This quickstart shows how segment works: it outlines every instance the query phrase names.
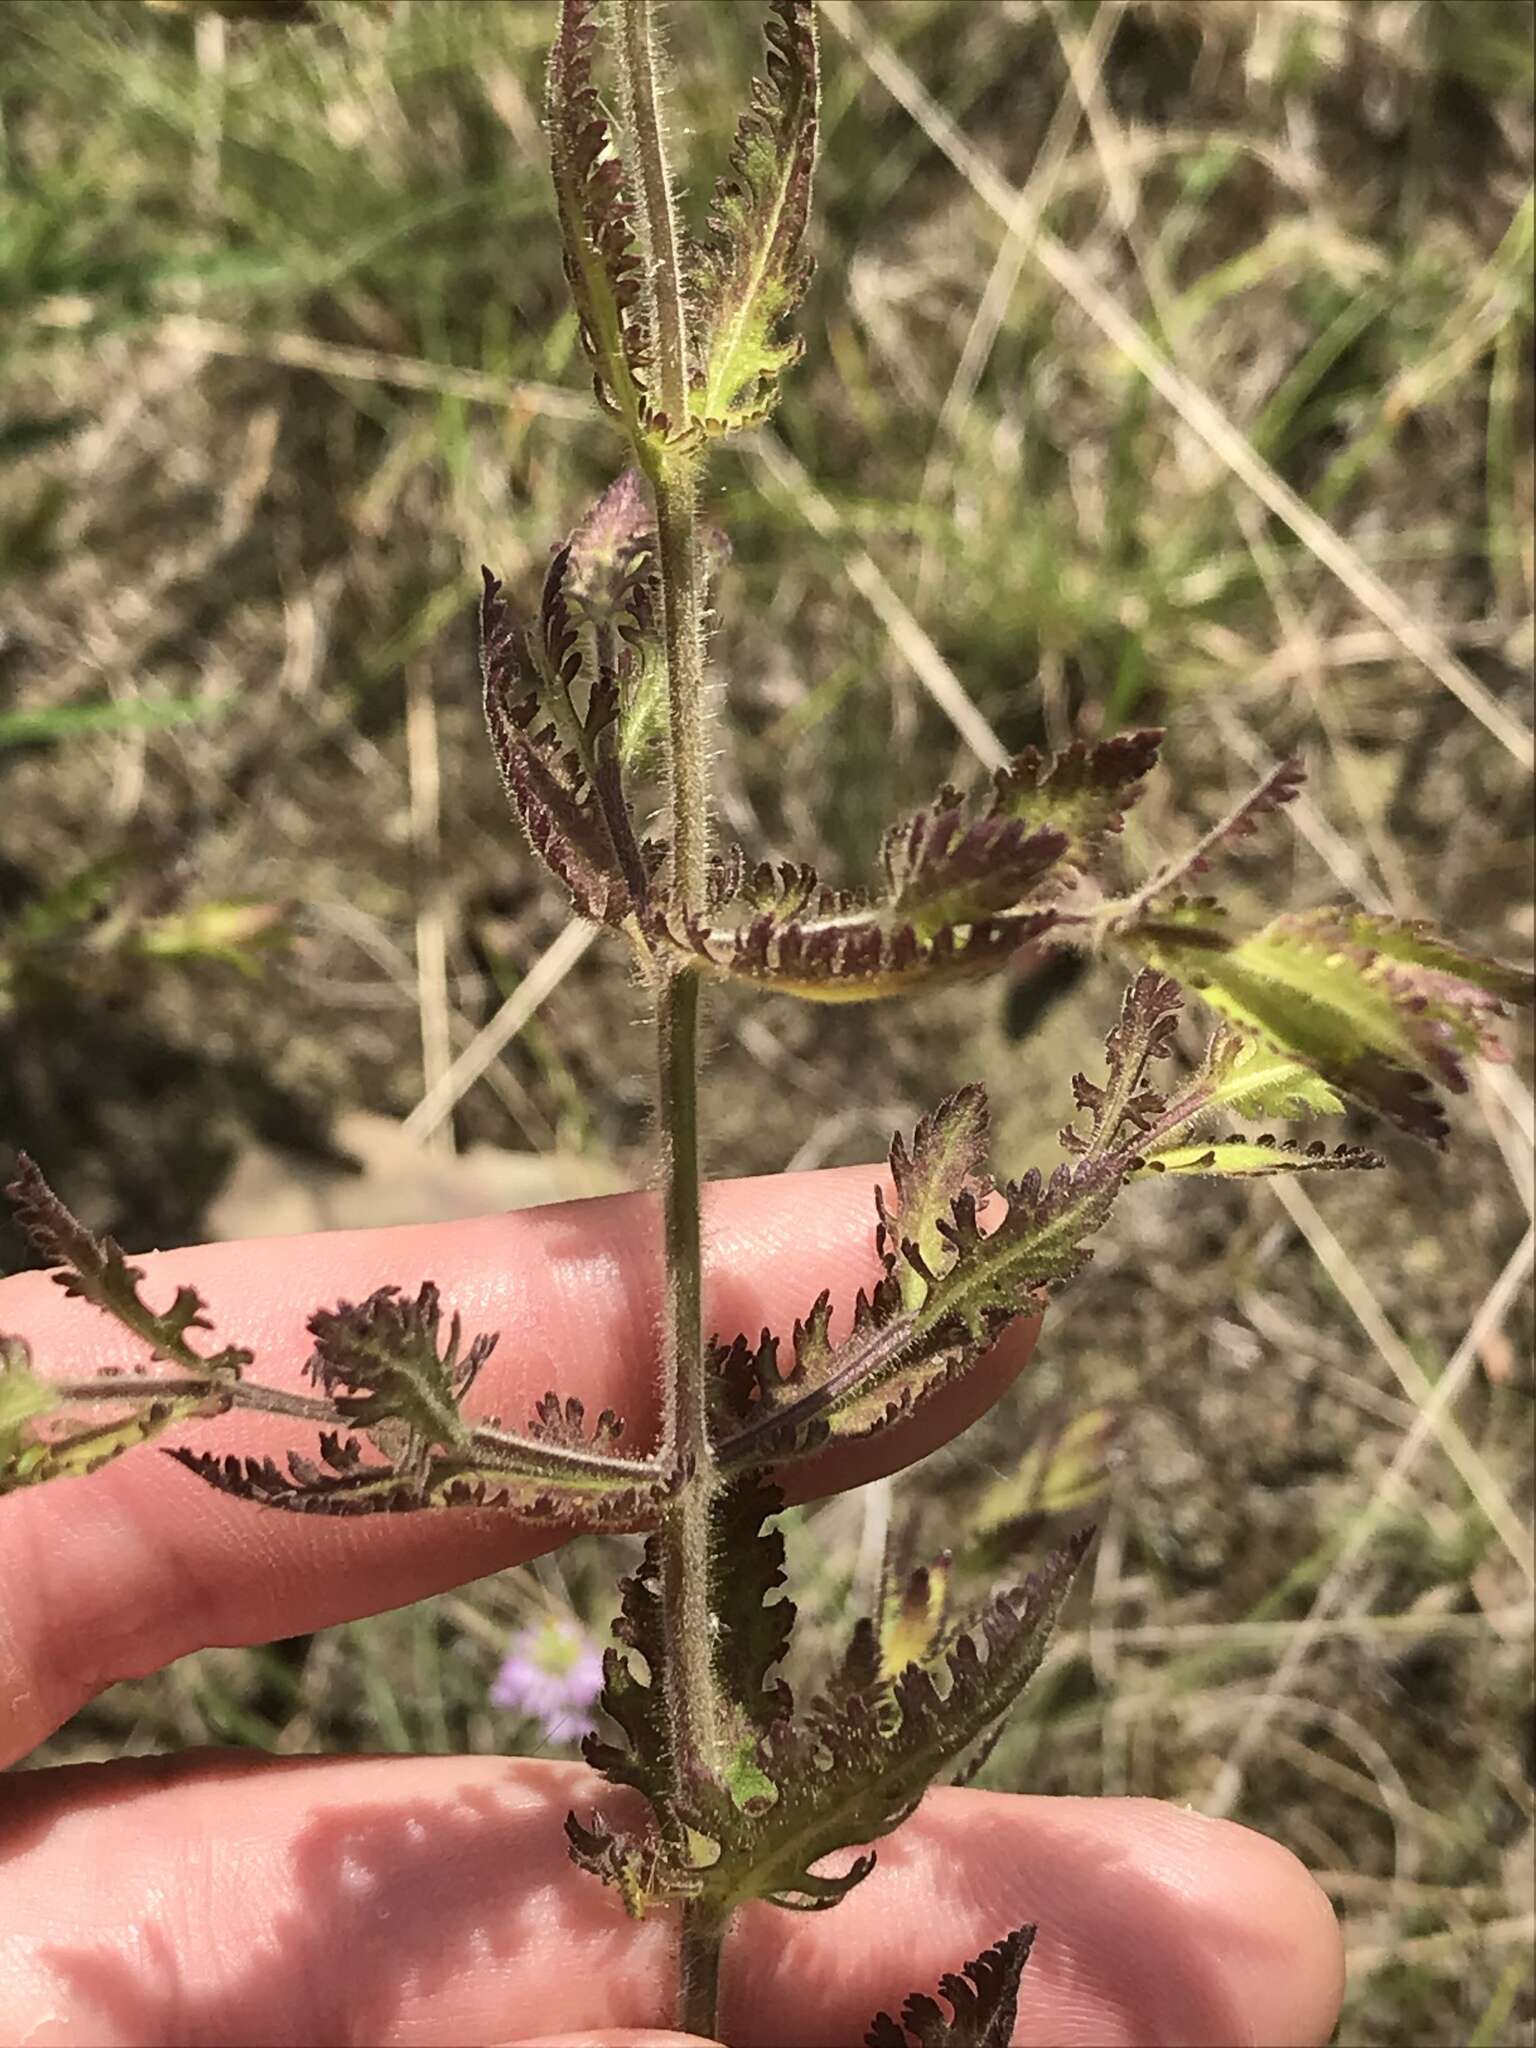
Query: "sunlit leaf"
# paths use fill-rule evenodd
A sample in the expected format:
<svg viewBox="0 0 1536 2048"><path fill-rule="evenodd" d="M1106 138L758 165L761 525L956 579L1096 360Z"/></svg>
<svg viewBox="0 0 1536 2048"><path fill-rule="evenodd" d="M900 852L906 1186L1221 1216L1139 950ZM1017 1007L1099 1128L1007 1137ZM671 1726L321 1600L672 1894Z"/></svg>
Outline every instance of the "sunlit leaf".
<svg viewBox="0 0 1536 2048"><path fill-rule="evenodd" d="M892 1682L775 1726L760 1745L761 1767L778 1789L777 1801L760 1814L743 1817L729 1856L705 1883L729 1905L755 1896L813 1911L834 1904L873 1867L873 1854L862 1854L840 1873L817 1871L821 1859L888 1834L910 1815L928 1786L992 1729L1033 1676L1091 1534L1085 1533L1055 1555L1024 1584L999 1594L950 1633L938 1662L910 1665Z"/></svg>
<svg viewBox="0 0 1536 2048"><path fill-rule="evenodd" d="M1422 1138L1441 1143L1448 1129L1432 1090L1435 1081L1459 1094L1469 1086L1464 1061L1470 1056L1503 1057L1493 1026L1508 1000L1529 1001L1531 982L1522 971L1437 941L1421 927L1360 913L1325 911L1279 916L1257 933L1235 936L1219 908L1207 900L1183 900L1150 908L1114 931L1115 939L1194 990L1251 1036L1319 1074L1326 1083Z"/></svg>
<svg viewBox="0 0 1536 2048"><path fill-rule="evenodd" d="M1096 744L1077 739L1052 757L1030 747L1014 758L994 779L990 815L1018 822L1031 831L1049 827L1067 840L1060 859L1078 870L1094 867L1109 839L1121 831L1125 815L1140 799L1164 737L1162 729L1151 728L1123 733Z"/></svg>
<svg viewBox="0 0 1536 2048"><path fill-rule="evenodd" d="M578 315L583 343L592 363L597 399L638 439L644 431L647 408L645 381L651 346L644 322L643 268L624 168L595 83L593 64L599 0L562 0L559 29L551 49L545 114L551 145L551 167L563 236L565 272Z"/></svg>
<svg viewBox="0 0 1536 2048"><path fill-rule="evenodd" d="M21 1154L8 1190L18 1225L39 1258L59 1270L51 1275L68 1296L90 1301L141 1340L153 1354L209 1381L237 1377L253 1355L242 1347L226 1346L207 1354L192 1344L191 1333L212 1330L204 1301L191 1287L178 1287L167 1310L152 1310L142 1295L143 1269L128 1264L119 1245L110 1237L97 1237L78 1220L47 1184L33 1160Z"/></svg>
<svg viewBox="0 0 1536 2048"><path fill-rule="evenodd" d="M942 1265L947 1251L941 1225L950 1218L956 1199L968 1189L981 1194L990 1184L988 1164L988 1110L985 1090L971 1083L918 1122L909 1147L899 1132L892 1140L888 1161L896 1195L889 1207L881 1190L876 1189L877 1249L902 1252L898 1272L904 1307L921 1307L929 1283L924 1275ZM904 1246L911 1246L916 1258L904 1253Z"/></svg>
<svg viewBox="0 0 1536 2048"><path fill-rule="evenodd" d="M759 423L771 408L777 377L800 354L800 342L783 337L784 324L803 298L811 267L801 246L809 212L817 140L818 51L813 0L770 0L765 75L753 80L749 108L740 120L726 171L715 191L706 241L695 252L695 289L703 335L700 369L690 397L692 410L708 434Z"/></svg>
<svg viewBox="0 0 1536 2048"><path fill-rule="evenodd" d="M879 1243L884 1271L872 1291L858 1294L848 1335L832 1341L830 1297L822 1295L794 1330L790 1363L781 1368L778 1341L766 1332L755 1347L742 1337L713 1351L722 1401L719 1454L726 1467L781 1461L817 1452L829 1440L865 1437L913 1411L970 1368L1012 1319L1036 1305L1043 1291L1072 1277L1089 1258L1083 1241L1103 1225L1123 1179L1126 1161L1117 1157L1062 1164L1046 1179L1037 1170L999 1189L990 1229L982 1230L975 1185L962 1185L942 1217L929 1214L926 1195L918 1210L924 1232L941 1250L932 1262L904 1229L901 1207L881 1205ZM969 1121L977 1108L968 1094L955 1118Z"/></svg>
<svg viewBox="0 0 1536 2048"><path fill-rule="evenodd" d="M930 1662L937 1650L947 1623L952 1565L948 1552L928 1565L919 1566L904 1574L889 1574L882 1585L878 1628L879 1676L890 1681L900 1676L909 1666Z"/></svg>
<svg viewBox="0 0 1536 2048"><path fill-rule="evenodd" d="M61 1394L33 1370L29 1351L22 1339L0 1336L0 1495L55 1479L89 1474L127 1450L150 1441L181 1421L220 1412L227 1396L220 1390L153 1394L154 1380L147 1372L101 1375L99 1398L90 1406L114 1411L86 1421L70 1420Z"/></svg>
<svg viewBox="0 0 1536 2048"><path fill-rule="evenodd" d="M1145 1179L1168 1175L1250 1178L1319 1171L1372 1170L1384 1165L1380 1157L1363 1148L1343 1144L1331 1150L1322 1142L1281 1141L1269 1136L1212 1139L1158 1148L1133 1169L1131 1179Z"/></svg>
<svg viewBox="0 0 1536 2048"><path fill-rule="evenodd" d="M555 555L545 580L537 630L524 630L514 622L495 578L485 569L481 621L484 703L487 725L508 798L537 852L569 889L578 912L618 926L634 912L646 888L646 875L620 782L616 742L621 690L617 614L596 630L586 612L578 619L565 588L575 543L569 543ZM593 569L582 604L590 606L602 577ZM584 681L588 693L584 709L572 689Z"/></svg>
<svg viewBox="0 0 1536 2048"><path fill-rule="evenodd" d="M878 906L849 907L847 897L837 897L837 907L785 914L765 909L732 924L713 919L668 920L661 936L710 973L813 1002L851 1003L882 999L988 975L1007 963L1022 945L1051 929L1058 920L1053 910L1035 911L1017 918L988 919L923 936L912 922L897 920Z"/></svg>
<svg viewBox="0 0 1536 2048"><path fill-rule="evenodd" d="M1272 1116L1292 1120L1309 1115L1337 1116L1343 1113L1344 1101L1317 1073L1262 1042L1229 1027L1221 1027L1210 1040L1198 1086L1204 1094L1204 1108L1213 1112L1228 1112L1250 1121Z"/></svg>

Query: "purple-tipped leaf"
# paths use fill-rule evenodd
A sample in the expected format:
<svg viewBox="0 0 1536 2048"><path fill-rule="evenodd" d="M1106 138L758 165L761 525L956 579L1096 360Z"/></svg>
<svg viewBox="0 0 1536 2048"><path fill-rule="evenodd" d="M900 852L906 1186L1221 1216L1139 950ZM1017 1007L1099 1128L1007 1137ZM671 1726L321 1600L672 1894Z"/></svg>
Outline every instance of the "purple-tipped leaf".
<svg viewBox="0 0 1536 2048"><path fill-rule="evenodd" d="M924 1993L913 1993L904 2004L899 2022L886 2012L879 2013L865 2036L866 2048L1011 2048L1019 1987L1037 1930L1033 1925L1023 1925L965 1964L961 1974L947 1973L940 1979L939 1994L951 2007L947 2016L937 2001Z"/></svg>
<svg viewBox="0 0 1536 2048"><path fill-rule="evenodd" d="M1441 1144L1449 1129L1433 1089L1437 1084L1458 1095L1469 1087L1466 1063L1472 1057L1503 1058L1495 1027L1511 1002L1529 1003L1533 984L1528 972L1444 942L1422 925L1357 912L1326 910L1279 916L1255 933L1235 933L1218 906L1204 898L1141 906L1108 926L1108 937L1199 994L1243 1033L1414 1135Z"/></svg>
<svg viewBox="0 0 1536 2048"><path fill-rule="evenodd" d="M712 436L762 422L772 408L779 373L797 358L801 344L784 336L785 323L803 298L811 268L802 246L809 214L817 140L818 52L813 0L769 0L765 75L753 80L749 107L739 123L726 172L715 191L706 240L694 253L695 291L704 336L699 370L690 399L695 418Z"/></svg>
<svg viewBox="0 0 1536 2048"><path fill-rule="evenodd" d="M592 363L597 400L638 440L645 431L650 340L645 327L642 261L624 169L593 75L598 19L598 0L562 0L559 29L552 47L547 81L546 118L551 148L551 167L563 237L565 271L579 319L583 344Z"/></svg>

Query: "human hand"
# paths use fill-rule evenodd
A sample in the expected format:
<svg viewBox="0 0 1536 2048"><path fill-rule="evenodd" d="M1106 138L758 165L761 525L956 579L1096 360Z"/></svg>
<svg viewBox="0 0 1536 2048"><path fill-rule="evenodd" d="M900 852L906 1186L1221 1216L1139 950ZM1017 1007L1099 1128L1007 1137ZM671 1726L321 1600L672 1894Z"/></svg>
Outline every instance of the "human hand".
<svg viewBox="0 0 1536 2048"><path fill-rule="evenodd" d="M0 1831L0 2043L349 2045L589 2043L664 2048L672 1935L664 1917L637 1923L567 1859L561 1824L600 1789L581 1765L483 1757L269 1759L217 1751L11 1775ZM1342 1951L1329 1903L1291 1855L1253 1832L1152 1801L1053 1799L938 1789L880 1850L877 1871L834 1913L800 1916L759 1904L735 1923L722 1978L725 2037L738 2048L860 2042L869 2021L1027 1920L1041 1929L1021 1986L1016 2044L1315 2044L1327 2040L1340 2004ZM529 1558L551 1545L550 1534L470 1511L347 1520L277 1515L190 1484L141 1453L91 1477L0 1501L0 1763L18 1760L100 1689L204 1646L259 1643L386 1609ZM468 1324L504 1332L476 1392L487 1408L520 1417L549 1384L626 1415L638 1440L655 1424L658 1226L649 1198L621 1197L446 1225L201 1248L141 1262L202 1290L221 1332L256 1349L264 1381L297 1385L313 1306L432 1276ZM783 1324L827 1283L845 1300L872 1274L867 1169L728 1184L707 1195L708 1319L721 1330ZM876 1442L796 1470L807 1491L830 1492L922 1455L993 1403L1030 1355L1036 1328L1022 1324L945 1400ZM134 1361L133 1341L40 1275L0 1280L0 1327L29 1339L41 1365L90 1371ZM278 1453L293 1440L290 1421L238 1412L218 1423L220 1449Z"/></svg>

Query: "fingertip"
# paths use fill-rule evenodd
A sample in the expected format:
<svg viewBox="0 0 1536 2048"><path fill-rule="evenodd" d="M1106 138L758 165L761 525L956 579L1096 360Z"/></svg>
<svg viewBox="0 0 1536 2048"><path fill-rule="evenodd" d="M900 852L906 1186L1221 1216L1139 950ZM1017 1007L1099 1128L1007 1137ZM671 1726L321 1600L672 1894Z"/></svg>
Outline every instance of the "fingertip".
<svg viewBox="0 0 1536 2048"><path fill-rule="evenodd" d="M729 2038L759 2048L793 2048L814 2013L832 2038L855 2037L869 2014L914 1990L925 1992L1011 1929L1032 1922L1038 1931L1019 1989L1015 2044L1046 2048L1321 2048L1336 2021L1343 1990L1341 1939L1327 1900L1294 1855L1245 1828L1150 1799L1049 1798L947 1789L929 1792L913 1820L881 1845L879 1867L823 1929L816 1918L797 1933L791 1968L745 1936L727 1966Z"/></svg>
<svg viewBox="0 0 1536 2048"><path fill-rule="evenodd" d="M1345 1954L1342 1934L1332 1903L1305 1865L1288 1847L1239 1823L1190 1813L1186 1817L1196 1827L1211 1830L1217 1850L1200 1864L1201 1883L1191 1902L1199 1913L1242 1921L1250 1934L1229 1958L1234 1997L1252 2017L1254 2048L1320 2048L1332 2038L1345 1992Z"/></svg>
<svg viewBox="0 0 1536 2048"><path fill-rule="evenodd" d="M1344 1995L1344 1958L1341 1934L1330 1901L1291 1850L1246 1826L1155 1800L1054 1801L1053 1812L1071 1829L1074 1808L1086 1807L1089 1832L1113 1831L1120 1852L1125 1908L1118 1930L1085 1928L1080 1967L1107 1988L1119 1985L1122 2015L1141 2014L1130 2041L1181 2044L1181 2048L1321 2048L1332 2036Z"/></svg>

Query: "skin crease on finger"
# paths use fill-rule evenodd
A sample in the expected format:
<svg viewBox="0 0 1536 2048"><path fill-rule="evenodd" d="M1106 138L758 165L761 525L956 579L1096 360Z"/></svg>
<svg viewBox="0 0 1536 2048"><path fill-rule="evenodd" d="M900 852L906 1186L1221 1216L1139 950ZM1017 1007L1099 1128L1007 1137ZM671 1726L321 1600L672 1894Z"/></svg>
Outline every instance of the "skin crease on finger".
<svg viewBox="0 0 1536 2048"><path fill-rule="evenodd" d="M561 1538L500 1516L462 1512L343 1519L285 1515L217 1494L149 1449L133 1452L84 1481L67 1481L0 1501L0 1553L9 1592L0 1609L0 1763L15 1760L108 1682L145 1673L198 1647L258 1643L399 1605L539 1554ZM206 1294L220 1340L244 1342L258 1354L251 1378L302 1389L309 1311L393 1282L412 1290L431 1276L470 1333L498 1329L502 1337L475 1389L472 1408L520 1428L546 1388L582 1397L591 1416L612 1404L628 1419L630 1441L643 1449L655 1434L658 1222L653 1198L607 1198L461 1223L207 1247L143 1258L152 1301L184 1280ZM708 1316L719 1331L787 1329L827 1284L846 1315L857 1288L877 1277L871 1168L722 1184L706 1193ZM968 1377L905 1428L785 1475L797 1498L861 1482L920 1456L989 1409L1029 1357L1037 1324L1024 1319ZM38 1273L0 1281L0 1329L29 1339L41 1372L87 1374L140 1361L134 1339ZM313 1449L315 1431L289 1419L239 1413L164 1438L254 1454Z"/></svg>
<svg viewBox="0 0 1536 2048"><path fill-rule="evenodd" d="M208 1755L22 1775L0 1834L0 2014L29 2016L7 2042L122 2048L416 2048L528 2042L564 2034L611 2044L624 2028L664 2030L672 1934L663 1915L638 1925L566 1860L560 1822L606 1788L580 1766L463 1758L268 1761ZM1339 1941L1328 1903L1290 1854L1249 1831L1150 1801L1047 1799L941 1789L881 1851L876 1873L832 1914L795 1916L761 1904L743 1912L726 1953L721 2036L735 2048L853 2048L872 2019L1026 1918L1041 1928L1021 1989L1015 2043L1056 2048L1322 2044L1331 2029L1341 1985Z"/></svg>

